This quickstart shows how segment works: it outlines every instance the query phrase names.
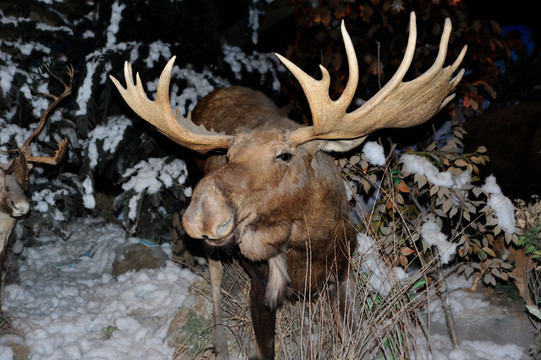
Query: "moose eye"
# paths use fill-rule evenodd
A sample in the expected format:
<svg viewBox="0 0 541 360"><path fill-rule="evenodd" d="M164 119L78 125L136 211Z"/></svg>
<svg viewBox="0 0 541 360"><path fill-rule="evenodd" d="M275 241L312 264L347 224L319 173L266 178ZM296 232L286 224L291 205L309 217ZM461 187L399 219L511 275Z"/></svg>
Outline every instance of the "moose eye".
<svg viewBox="0 0 541 360"><path fill-rule="evenodd" d="M288 152L284 152L284 153L279 154L276 158L281 160L285 162L289 162L291 159L293 155L292 154Z"/></svg>

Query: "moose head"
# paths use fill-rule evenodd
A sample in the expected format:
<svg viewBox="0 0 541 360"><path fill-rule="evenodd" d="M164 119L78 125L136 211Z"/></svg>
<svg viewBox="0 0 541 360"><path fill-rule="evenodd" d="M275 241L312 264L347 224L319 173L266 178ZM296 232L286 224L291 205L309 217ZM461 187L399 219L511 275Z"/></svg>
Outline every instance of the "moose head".
<svg viewBox="0 0 541 360"><path fill-rule="evenodd" d="M40 93L36 92L36 94L44 96L54 100L43 113L38 127L25 141L22 146L15 150L9 150L8 153L15 153L13 159L7 164L0 164L0 273L3 264L4 252L10 235L16 223L17 218L26 215L30 208L30 202L25 193L28 188L29 172L32 167L32 163L41 163L55 165L61 161L67 150L67 140L65 139L58 143L58 148L53 156L33 156L30 144L39 134L45 125L48 115L58 104L61 101L71 93L74 73L72 67L69 67L67 72L69 77L69 84L67 84L61 79L52 73L46 68L47 72L62 84L64 91L58 96L50 94Z"/></svg>
<svg viewBox="0 0 541 360"><path fill-rule="evenodd" d="M178 111L174 112L169 101L169 85L174 57L166 65L160 77L155 101L148 100L137 73L135 84L131 66L126 62L124 71L127 87L112 79L127 104L141 117L178 144L207 156L202 168L205 175L193 191L192 200L183 217L183 226L188 234L214 248L227 247L236 251L251 280L250 307L257 345L257 359L270 359L274 357L274 336L276 308L283 298L317 292L328 283L339 329L344 336L355 327L350 291L352 285L349 269L349 260L356 243L355 232L349 218L350 211L340 174L327 152L346 152L359 145L367 135L380 128L402 128L424 123L455 97L449 94L461 80L464 70L453 76L466 52L466 46L451 66L443 67L451 29L450 19L446 19L438 55L431 68L413 81L402 82L412 61L416 42L415 14L411 13L408 43L403 61L390 81L371 99L353 112L346 112L355 94L359 73L354 47L343 23L341 29L349 66L349 78L341 96L336 101L329 98L330 75L322 65L322 80L315 80L282 56L276 55L298 80L308 100L312 115L313 125L304 127L282 116L277 107L260 92L240 87L223 88L214 91L199 102L191 115L183 117ZM215 327L214 340L217 359L227 359L227 345L221 320L220 299L221 265L211 256L209 263L213 293Z"/></svg>

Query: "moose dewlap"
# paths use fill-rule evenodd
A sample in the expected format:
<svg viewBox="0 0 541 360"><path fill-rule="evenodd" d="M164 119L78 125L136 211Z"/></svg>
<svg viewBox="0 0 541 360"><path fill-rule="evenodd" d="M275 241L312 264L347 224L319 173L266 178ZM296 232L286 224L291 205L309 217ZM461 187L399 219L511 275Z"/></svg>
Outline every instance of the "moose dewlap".
<svg viewBox="0 0 541 360"><path fill-rule="evenodd" d="M413 59L416 39L415 14L411 13L409 38L404 58L395 75L374 97L353 112L347 113L358 83L358 65L353 45L343 23L341 28L349 66L349 79L342 95L335 102L329 98L330 75L322 65L322 80L315 80L282 56L276 55L299 81L308 100L314 125L304 127L282 116L273 102L260 92L241 87L222 88L214 91L200 101L191 115L185 118L172 110L169 100L169 85L174 56L166 65L160 77L155 102L147 98L138 75L134 84L131 66L126 62L124 72L127 88L111 78L124 99L135 112L176 143L203 154L208 154L201 166L204 176L194 190L191 202L184 215L182 224L189 235L215 249L225 247L238 256L251 280L250 306L257 347L257 359L273 359L276 308L285 297L301 296L325 288L329 293L340 334L344 339L358 327L352 296L355 283L350 275L349 258L356 245L355 231L349 218L349 208L340 174L327 152L345 152L359 145L369 133L381 128L413 126L425 122L455 97L449 94L461 80L464 70L453 76L466 52L466 46L452 65L443 69L451 28L450 20L446 19L438 55L432 67L413 81L401 82ZM227 345L220 307L221 263L209 254L209 268L213 292L215 326L214 331L215 354L218 359L228 359Z"/></svg>

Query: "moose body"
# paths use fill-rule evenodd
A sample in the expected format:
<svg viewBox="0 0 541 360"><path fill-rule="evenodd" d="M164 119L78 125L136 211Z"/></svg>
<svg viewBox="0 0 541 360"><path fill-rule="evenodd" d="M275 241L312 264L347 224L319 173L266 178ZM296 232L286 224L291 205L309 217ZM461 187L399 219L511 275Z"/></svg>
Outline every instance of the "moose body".
<svg viewBox="0 0 541 360"><path fill-rule="evenodd" d="M334 300L343 299L342 304L334 303L338 324L343 324L346 318L347 304L353 285L349 280L348 260L356 244L356 238L349 219L349 209L341 176L329 155L316 150L318 144L293 149L284 142L285 130L299 128L298 124L282 116L277 107L260 92L240 87L217 89L200 101L192 113L193 122L236 137L226 155L212 156L203 163L204 176L193 192L192 201L183 218L183 227L191 237L204 239L209 246L221 246L238 247L238 255L251 280L250 306L260 358L274 358L275 307L285 295L304 296L306 291L316 293L324 284L332 292L330 298Z"/></svg>
<svg viewBox="0 0 541 360"><path fill-rule="evenodd" d="M30 202L23 189L19 183L15 175L11 174L0 168L0 273L3 266L4 255L8 242L9 237L16 224L17 218L25 215L28 213L30 206Z"/></svg>
<svg viewBox="0 0 541 360"><path fill-rule="evenodd" d="M323 79L315 80L282 56L277 56L300 82L311 108L313 126L303 127L281 115L272 101L259 92L241 87L218 89L201 100L193 111L193 119L172 111L169 99L169 84L174 57L165 67L160 78L155 102L147 98L138 75L134 84L131 66L126 62L124 70L126 89L116 79L112 79L123 98L135 112L175 142L207 156L202 166L204 176L194 190L191 203L184 213L182 224L189 236L202 240L210 247L221 248L226 246L235 249L251 280L250 307L257 346L257 359L274 359L274 334L277 305L287 296L302 296L326 288L329 293L341 338L347 337L357 326L352 296L353 286L350 275L349 260L356 243L354 229L349 221L349 209L341 176L327 152L346 152L360 144L369 133L384 127L408 127L425 122L455 96L449 94L461 80L464 70L452 78L466 52L465 47L452 65L442 69L452 24L446 20L438 55L432 67L413 81L401 82L413 59L416 39L415 16L412 12L408 43L404 59L394 76L374 97L353 112L345 113L354 96L358 80L358 66L354 48L342 22L342 31L348 59L350 76L343 94L336 100L331 100L328 95L330 79L327 70L322 67ZM221 263L210 255L209 264L214 306L214 348L217 359L227 359L227 345L220 307ZM212 150L223 151L217 156Z"/></svg>

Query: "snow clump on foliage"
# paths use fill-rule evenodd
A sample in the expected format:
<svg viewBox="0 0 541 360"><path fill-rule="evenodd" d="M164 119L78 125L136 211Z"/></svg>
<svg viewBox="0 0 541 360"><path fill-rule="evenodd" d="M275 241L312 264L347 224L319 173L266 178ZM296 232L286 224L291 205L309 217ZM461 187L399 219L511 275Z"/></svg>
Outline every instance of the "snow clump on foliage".
<svg viewBox="0 0 541 360"><path fill-rule="evenodd" d="M489 194L487 203L493 210L498 220L499 225L503 230L509 234L515 233L516 228L515 223L514 208L510 199L503 195L499 186L497 185L495 177L492 175L486 179L485 183L482 187L482 190Z"/></svg>
<svg viewBox="0 0 541 360"><path fill-rule="evenodd" d="M130 179L122 185L123 190L128 191L132 190L136 193L129 202L129 219L134 220L137 216L137 205L140 198L145 193L151 195L157 193L163 186L169 188L175 185L181 185L186 181L187 175L187 170L185 162L179 159L176 159L170 162L166 162L167 158L149 158L148 161L142 161L125 172L122 177Z"/></svg>
<svg viewBox="0 0 541 360"><path fill-rule="evenodd" d="M98 151L97 141L101 141L101 151L113 154L115 153L119 144L122 140L128 126L131 126L131 121L124 116L114 117L110 117L107 124L96 126L93 130L89 132L86 144L87 155L90 160L89 165L91 169L97 165L100 154Z"/></svg>
<svg viewBox="0 0 541 360"><path fill-rule="evenodd" d="M385 158L384 151L382 146L376 142L366 142L364 146L362 151L366 156L370 164L377 166L381 166L385 165Z"/></svg>
<svg viewBox="0 0 541 360"><path fill-rule="evenodd" d="M441 172L427 159L423 157L412 154L405 154L401 156L401 157L399 162L404 164L403 167L403 172L416 174L425 175L431 183L439 186L443 186L452 187L454 183L453 180L453 175L449 172Z"/></svg>
<svg viewBox="0 0 541 360"><path fill-rule="evenodd" d="M387 295L396 284L407 277L407 275L402 268L396 267L391 269L382 259L378 251L378 246L374 239L364 233L360 233L357 235L358 245L357 250L360 254L362 270L368 274L368 284L373 290L377 291L382 295Z"/></svg>
<svg viewBox="0 0 541 360"><path fill-rule="evenodd" d="M447 236L441 232L441 228L434 221L430 220L423 224L420 231L423 240L430 245L434 246L438 249L441 263L445 265L449 263L451 259L456 252L457 244L451 243L447 240Z"/></svg>

